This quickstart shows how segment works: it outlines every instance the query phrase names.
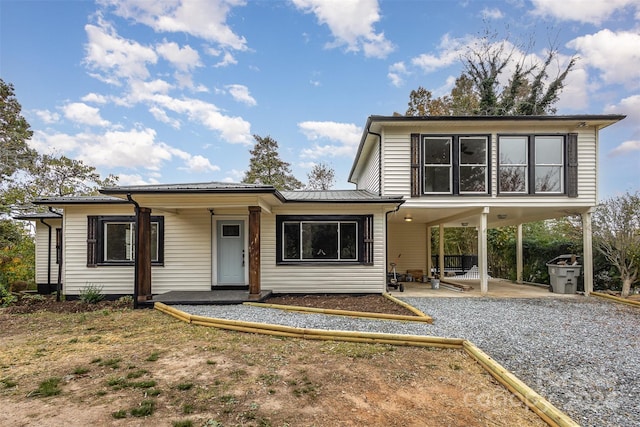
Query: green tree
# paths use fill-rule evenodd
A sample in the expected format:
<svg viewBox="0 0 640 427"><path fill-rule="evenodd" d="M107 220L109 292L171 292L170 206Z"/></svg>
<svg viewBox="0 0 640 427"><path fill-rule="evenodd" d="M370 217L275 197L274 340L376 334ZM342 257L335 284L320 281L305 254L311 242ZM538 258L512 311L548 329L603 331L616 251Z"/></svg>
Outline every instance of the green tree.
<svg viewBox="0 0 640 427"><path fill-rule="evenodd" d="M303 184L291 174L290 164L280 159L278 151L278 143L269 136L261 137L258 135L253 135L256 142L254 146L250 151L251 156L250 160L249 169L241 182L245 183L271 185L279 190L293 190L302 188Z"/></svg>
<svg viewBox="0 0 640 427"><path fill-rule="evenodd" d="M597 207L593 215L593 233L595 247L617 271L622 282L621 296L627 297L633 284L639 280L640 252L640 192L634 194L626 193L620 196L608 199Z"/></svg>
<svg viewBox="0 0 640 427"><path fill-rule="evenodd" d="M35 245L32 237L20 222L4 219L0 219L0 286L9 289L13 283L20 281L30 283L34 283L35 271Z"/></svg>
<svg viewBox="0 0 640 427"><path fill-rule="evenodd" d="M27 142L31 137L33 133L28 122L21 114L21 106L15 96L13 85L0 79L0 182L5 182L11 178L16 172L29 166L36 156L36 152L27 145Z"/></svg>
<svg viewBox="0 0 640 427"><path fill-rule="evenodd" d="M308 181L306 188L309 190L328 190L334 187L335 181L335 170L325 163L321 163L315 164L312 169L307 175Z"/></svg>

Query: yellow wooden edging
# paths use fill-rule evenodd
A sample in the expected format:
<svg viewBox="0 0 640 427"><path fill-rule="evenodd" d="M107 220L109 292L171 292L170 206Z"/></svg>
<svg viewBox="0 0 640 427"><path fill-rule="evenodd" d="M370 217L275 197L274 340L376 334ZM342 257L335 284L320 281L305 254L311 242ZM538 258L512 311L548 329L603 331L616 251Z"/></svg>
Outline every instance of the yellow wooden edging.
<svg viewBox="0 0 640 427"><path fill-rule="evenodd" d="M598 292L591 292L590 295L612 300L620 303L629 305L631 306L640 308L640 301L636 301L630 300L620 297L606 294Z"/></svg>
<svg viewBox="0 0 640 427"><path fill-rule="evenodd" d="M156 302L154 308L178 319L192 324L242 332L257 333L285 337L319 340L324 340L425 347L431 347L463 349L491 375L537 414L543 420L549 425L555 427L580 427L573 420L533 390L472 343L462 339L425 336L379 333L309 329L262 323L204 317L189 314L162 303Z"/></svg>
<svg viewBox="0 0 640 427"><path fill-rule="evenodd" d="M383 293L383 296L399 305L400 305L412 312L417 316L422 318L426 318L425 322L432 323L433 319L420 310L401 300L388 293Z"/></svg>

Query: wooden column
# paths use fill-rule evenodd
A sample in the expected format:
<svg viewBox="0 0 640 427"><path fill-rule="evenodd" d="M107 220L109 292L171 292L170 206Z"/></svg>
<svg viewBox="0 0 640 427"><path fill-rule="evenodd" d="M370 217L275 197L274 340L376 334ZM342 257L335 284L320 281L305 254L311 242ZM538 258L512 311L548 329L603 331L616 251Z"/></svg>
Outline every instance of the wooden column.
<svg viewBox="0 0 640 427"><path fill-rule="evenodd" d="M582 214L583 242L583 274L584 292L585 296L589 296L593 291L594 278L593 269L593 250L592 227L592 211L591 209L587 212Z"/></svg>
<svg viewBox="0 0 640 427"><path fill-rule="evenodd" d="M249 206L249 295L250 299L254 298L258 298L261 292L261 282L260 284L261 274L260 232L261 210L260 206Z"/></svg>
<svg viewBox="0 0 640 427"><path fill-rule="evenodd" d="M516 265L517 273L516 282L521 284L523 281L523 229L522 224L517 224L517 237L516 260Z"/></svg>
<svg viewBox="0 0 640 427"><path fill-rule="evenodd" d="M135 262L137 286L137 293L136 297L139 302L145 301L152 298L151 279L151 209L141 207L137 209L136 225L137 225L135 236L136 242L136 262Z"/></svg>
<svg viewBox="0 0 640 427"><path fill-rule="evenodd" d="M486 295L488 292L488 261L487 238L487 219L489 211L489 208L485 208L483 212L480 215L480 220L478 230L478 257L481 295Z"/></svg>

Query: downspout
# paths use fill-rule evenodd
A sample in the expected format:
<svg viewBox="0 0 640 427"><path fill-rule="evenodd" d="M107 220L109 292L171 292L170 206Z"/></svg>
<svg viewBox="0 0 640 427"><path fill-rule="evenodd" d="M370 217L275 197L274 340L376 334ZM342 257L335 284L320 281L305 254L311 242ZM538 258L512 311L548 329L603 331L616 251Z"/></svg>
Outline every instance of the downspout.
<svg viewBox="0 0 640 427"><path fill-rule="evenodd" d="M47 287L49 290L51 283L51 257L52 255L51 251L52 235L52 229L51 225L47 224L42 217L41 219L40 217L40 222L48 228L48 248L47 277Z"/></svg>
<svg viewBox="0 0 640 427"><path fill-rule="evenodd" d="M56 291L56 302L60 302L61 298L62 284L62 278L63 258L62 247L63 243L61 238L60 245L61 245L59 254L57 274ZM49 212L62 216L62 215L57 212L56 213L50 205L48 208ZM51 240L51 227L49 231L50 235ZM51 241L49 244L49 249L51 246ZM50 254L49 256L49 262L50 260ZM55 249L58 250L58 248Z"/></svg>
<svg viewBox="0 0 640 427"><path fill-rule="evenodd" d="M378 196L382 196L382 151L381 134L370 131L368 127L367 129L367 133L378 137L378 153L379 157L378 174L379 174L378 179L379 179L378 184L379 188L378 192Z"/></svg>
<svg viewBox="0 0 640 427"><path fill-rule="evenodd" d="M388 217L390 213L394 213L398 211L399 210L401 205L399 203L394 209L389 211L385 212L385 263L384 267L385 287L385 292L386 290L388 266L388 250L389 252L388 245Z"/></svg>
<svg viewBox="0 0 640 427"><path fill-rule="evenodd" d="M134 285L133 308L138 310L138 261L138 253L139 239L135 238L134 250L136 255L134 258ZM136 201L132 199L131 193L127 193L127 200L134 205L135 209L135 226L136 234L139 227L138 220L140 206Z"/></svg>

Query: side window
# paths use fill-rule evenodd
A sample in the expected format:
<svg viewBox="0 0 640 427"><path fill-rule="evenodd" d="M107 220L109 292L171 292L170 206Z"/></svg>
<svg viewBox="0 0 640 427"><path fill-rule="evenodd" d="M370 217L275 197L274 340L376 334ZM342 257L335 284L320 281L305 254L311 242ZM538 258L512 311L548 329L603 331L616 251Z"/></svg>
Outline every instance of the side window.
<svg viewBox="0 0 640 427"><path fill-rule="evenodd" d="M135 218L126 216L94 216L88 217L89 223L87 241L88 245L87 256L87 266L108 265L132 265L135 259ZM151 220L151 261L157 265L163 263L164 232L164 217L153 216Z"/></svg>
<svg viewBox="0 0 640 427"><path fill-rule="evenodd" d="M527 193L528 183L528 141L527 137L521 136L514 136L512 137L500 137L498 149L499 155L499 191L502 193Z"/></svg>
<svg viewBox="0 0 640 427"><path fill-rule="evenodd" d="M479 193L486 194L488 186L488 137L459 137L459 193Z"/></svg>
<svg viewBox="0 0 640 427"><path fill-rule="evenodd" d="M563 190L564 172L564 139L560 136L535 136L535 193L561 193Z"/></svg>

